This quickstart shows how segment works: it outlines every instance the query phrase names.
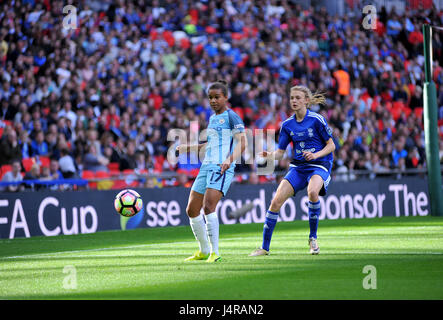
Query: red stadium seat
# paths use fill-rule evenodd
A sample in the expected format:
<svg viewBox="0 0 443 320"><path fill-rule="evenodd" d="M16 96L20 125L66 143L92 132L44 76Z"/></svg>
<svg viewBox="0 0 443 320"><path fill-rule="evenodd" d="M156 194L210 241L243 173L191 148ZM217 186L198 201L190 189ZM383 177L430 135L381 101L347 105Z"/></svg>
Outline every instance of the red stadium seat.
<svg viewBox="0 0 443 320"><path fill-rule="evenodd" d="M81 177L84 179L91 179L95 178L94 172L89 170L83 170ZM92 182L88 182L88 184L89 188L94 189L98 188L97 187L97 182L91 181Z"/></svg>
<svg viewBox="0 0 443 320"><path fill-rule="evenodd" d="M49 157L41 156L40 155L39 160L41 164L41 166L45 167L49 167L50 163L50 159Z"/></svg>
<svg viewBox="0 0 443 320"><path fill-rule="evenodd" d="M154 171L157 172L161 173L163 170L163 163L165 159L164 156L160 155L154 157L155 161L154 166Z"/></svg>
<svg viewBox="0 0 443 320"><path fill-rule="evenodd" d="M386 102L385 104L385 108L390 112L392 109L392 103L390 102Z"/></svg>
<svg viewBox="0 0 443 320"><path fill-rule="evenodd" d="M217 29L211 26L207 26L205 29L206 33L210 34L214 34L217 33Z"/></svg>
<svg viewBox="0 0 443 320"><path fill-rule="evenodd" d="M113 189L122 189L127 187L125 180L122 178L123 179L113 180L112 190ZM109 173L111 177L121 177L119 176L123 173L121 171L113 170L109 172Z"/></svg>
<svg viewBox="0 0 443 320"><path fill-rule="evenodd" d="M2 179L4 174L7 172L12 171L12 165L7 164L3 165L0 169L0 180Z"/></svg>
<svg viewBox="0 0 443 320"><path fill-rule="evenodd" d="M236 32L232 32L231 34L231 38L234 40L241 40L243 37L244 36L240 33Z"/></svg>
<svg viewBox="0 0 443 320"><path fill-rule="evenodd" d="M132 169L125 169L124 171L123 169L123 174L127 175L132 174L133 174L136 172Z"/></svg>
<svg viewBox="0 0 443 320"><path fill-rule="evenodd" d="M196 178L198 174L200 169L198 168L196 169L192 169L190 172L190 176L194 178Z"/></svg>
<svg viewBox="0 0 443 320"><path fill-rule="evenodd" d="M125 181L123 180L114 180L113 183L114 181L112 188L113 189L124 189L128 187Z"/></svg>
<svg viewBox="0 0 443 320"><path fill-rule="evenodd" d="M423 115L423 108L418 107L414 109L414 113L417 118L421 119Z"/></svg>
<svg viewBox="0 0 443 320"><path fill-rule="evenodd" d="M95 177L100 178L109 178L110 176L110 174L108 172L104 171L98 171L95 173Z"/></svg>
<svg viewBox="0 0 443 320"><path fill-rule="evenodd" d="M375 112L378 106L380 105L378 100L379 99L375 98L372 100L371 107L371 111Z"/></svg>
<svg viewBox="0 0 443 320"><path fill-rule="evenodd" d="M119 163L117 162L113 162L109 163L107 167L108 167L109 171L119 171Z"/></svg>
<svg viewBox="0 0 443 320"><path fill-rule="evenodd" d="M119 176L121 173L119 170L110 170L109 173L111 177Z"/></svg>
<svg viewBox="0 0 443 320"><path fill-rule="evenodd" d="M32 165L36 163L35 158L23 158L22 160L22 164L25 171L27 172L31 169Z"/></svg>
<svg viewBox="0 0 443 320"><path fill-rule="evenodd" d="M232 110L242 119L244 119L244 110L242 108L238 107L234 107Z"/></svg>

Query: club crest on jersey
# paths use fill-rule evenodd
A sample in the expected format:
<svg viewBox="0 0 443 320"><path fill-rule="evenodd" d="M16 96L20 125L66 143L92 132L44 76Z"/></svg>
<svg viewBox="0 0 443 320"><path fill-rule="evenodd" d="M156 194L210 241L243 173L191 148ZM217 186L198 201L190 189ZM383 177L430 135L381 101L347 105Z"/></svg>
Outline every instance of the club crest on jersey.
<svg viewBox="0 0 443 320"><path fill-rule="evenodd" d="M313 137L313 129L311 128L306 129L308 130L308 135L309 137Z"/></svg>
<svg viewBox="0 0 443 320"><path fill-rule="evenodd" d="M305 147L305 143L303 142L304 141L300 142L300 147L303 148Z"/></svg>
<svg viewBox="0 0 443 320"><path fill-rule="evenodd" d="M219 124L224 124L225 122L225 120L223 118L219 120Z"/></svg>

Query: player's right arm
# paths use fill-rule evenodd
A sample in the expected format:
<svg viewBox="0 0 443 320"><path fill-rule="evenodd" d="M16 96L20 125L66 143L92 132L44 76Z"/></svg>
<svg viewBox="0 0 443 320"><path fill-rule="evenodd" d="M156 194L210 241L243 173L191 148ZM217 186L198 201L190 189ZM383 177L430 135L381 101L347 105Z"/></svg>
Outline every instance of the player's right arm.
<svg viewBox="0 0 443 320"><path fill-rule="evenodd" d="M291 141L291 139L287 131L285 126L285 122L283 122L281 127L279 137L278 147L275 151L269 152L271 151L265 151L258 153L259 156L264 158L267 160L281 160L283 157L286 151L286 149L288 145Z"/></svg>
<svg viewBox="0 0 443 320"><path fill-rule="evenodd" d="M268 160L271 159L277 160L281 160L283 157L286 151L281 149L277 149L277 150L271 152L269 151L265 151L258 153L259 156Z"/></svg>
<svg viewBox="0 0 443 320"><path fill-rule="evenodd" d="M205 148L206 148L207 142L205 142L205 143L189 145L187 144L180 145L176 147L176 152L181 153L188 153L193 151L197 153L200 153L201 150Z"/></svg>

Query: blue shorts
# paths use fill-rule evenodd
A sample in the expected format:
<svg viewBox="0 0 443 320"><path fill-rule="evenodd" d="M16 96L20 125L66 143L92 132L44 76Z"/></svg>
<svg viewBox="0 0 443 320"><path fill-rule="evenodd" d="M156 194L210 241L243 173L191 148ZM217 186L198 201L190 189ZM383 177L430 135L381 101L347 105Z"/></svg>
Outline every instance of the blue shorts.
<svg viewBox="0 0 443 320"><path fill-rule="evenodd" d="M192 186L191 190L195 191L199 193L204 194L207 188L210 188L218 190L222 192L224 197L227 192L234 177L234 170L227 170L222 176L220 173L220 166L206 166L201 168Z"/></svg>
<svg viewBox="0 0 443 320"><path fill-rule="evenodd" d="M284 177L292 186L294 190L294 196L299 191L305 188L308 184L310 180L313 175L317 175L321 176L324 182L322 189L320 191L319 195L323 196L326 195L331 176L330 167L328 171L328 167L311 165L305 164L307 165L303 165L295 167L291 166L288 172Z"/></svg>

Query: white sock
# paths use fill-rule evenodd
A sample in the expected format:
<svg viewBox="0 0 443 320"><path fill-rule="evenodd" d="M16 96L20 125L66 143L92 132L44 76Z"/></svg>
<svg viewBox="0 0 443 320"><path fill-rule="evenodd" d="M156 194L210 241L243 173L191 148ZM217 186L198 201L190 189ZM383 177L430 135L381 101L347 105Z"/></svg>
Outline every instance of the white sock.
<svg viewBox="0 0 443 320"><path fill-rule="evenodd" d="M204 254L206 254L210 253L210 248L208 240L208 236L203 216L201 213L199 216L193 218L189 218L190 222L190 225L195 237L199 244L200 251Z"/></svg>
<svg viewBox="0 0 443 320"><path fill-rule="evenodd" d="M206 226L211 246L211 252L215 253L215 254L219 255L219 250L218 246L219 238L219 221L216 212L215 212L205 215L206 219Z"/></svg>

